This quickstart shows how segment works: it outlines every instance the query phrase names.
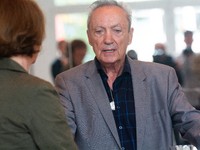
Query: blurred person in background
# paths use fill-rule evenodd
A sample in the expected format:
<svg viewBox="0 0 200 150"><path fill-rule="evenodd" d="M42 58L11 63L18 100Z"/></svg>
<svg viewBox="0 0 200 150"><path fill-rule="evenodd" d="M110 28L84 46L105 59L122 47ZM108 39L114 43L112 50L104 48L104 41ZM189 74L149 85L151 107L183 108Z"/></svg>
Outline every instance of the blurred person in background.
<svg viewBox="0 0 200 150"><path fill-rule="evenodd" d="M77 39L76 39L71 42L72 57L73 67L77 66L81 64L82 64L82 63L87 51L87 47L84 41Z"/></svg>
<svg viewBox="0 0 200 150"><path fill-rule="evenodd" d="M69 50L68 42L64 41L66 40L61 40L63 41L59 41L57 44L57 48L59 53L59 58L56 59L53 63L51 67L52 77L53 75L53 80L55 80L55 77L60 73L68 69L69 69L69 65L68 50L69 52L68 48Z"/></svg>
<svg viewBox="0 0 200 150"><path fill-rule="evenodd" d="M128 56L133 60L138 60L137 54L134 50L130 50L127 52L127 56Z"/></svg>
<svg viewBox="0 0 200 150"><path fill-rule="evenodd" d="M186 50L185 48L182 52L180 65L179 65L180 67L183 79L183 88L190 88L199 87L200 85L199 83L198 85L198 81L197 78L194 74L193 69L192 71L192 66L194 59L196 56L197 55L193 52L192 48L193 38L193 32L191 31L187 31L185 32L184 33L184 41L186 45Z"/></svg>
<svg viewBox="0 0 200 150"><path fill-rule="evenodd" d="M193 32L188 30L184 32L184 41L186 45L186 49L183 50L183 54L186 58L187 60L187 58L192 56L192 54L194 54L193 50L192 50L193 36Z"/></svg>
<svg viewBox="0 0 200 150"><path fill-rule="evenodd" d="M52 85L48 82L33 76L28 73L31 66L35 61L40 51L41 45L45 35L45 22L43 13L37 4L32 0L0 0L0 84L0 150L74 150L78 150L73 140L65 115L63 108L60 102L58 94Z"/></svg>
<svg viewBox="0 0 200 150"><path fill-rule="evenodd" d="M176 63L172 57L166 54L166 46L162 43L156 43L155 46L155 52L153 56L153 62L154 62L162 64L167 65L175 69L178 79L179 83L182 84L182 79L181 74L179 68L178 68Z"/></svg>
<svg viewBox="0 0 200 150"><path fill-rule="evenodd" d="M182 52L182 53L177 59L178 65L180 69L183 82L182 85L183 90L188 100L195 108L200 109L199 92L200 92L199 87L200 89L200 82L198 77L194 71L193 66L197 54L193 52L192 48L193 38L193 32L188 30L184 32L184 41L186 45L186 47Z"/></svg>
<svg viewBox="0 0 200 150"><path fill-rule="evenodd" d="M182 54L178 57L177 62L178 62L180 67L182 66L184 62L188 59L190 59L190 57L192 57L194 53L192 49L193 39L193 31L186 30L183 34L184 38L184 41L186 45L186 47L183 51L182 49Z"/></svg>

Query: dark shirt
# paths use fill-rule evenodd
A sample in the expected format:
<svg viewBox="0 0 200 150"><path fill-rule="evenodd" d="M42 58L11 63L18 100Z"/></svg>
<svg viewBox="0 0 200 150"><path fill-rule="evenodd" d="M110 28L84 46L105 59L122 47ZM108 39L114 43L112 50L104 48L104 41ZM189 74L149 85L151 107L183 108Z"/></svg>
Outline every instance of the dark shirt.
<svg viewBox="0 0 200 150"><path fill-rule="evenodd" d="M178 78L179 83L182 85L183 81L182 80L181 72L180 71L177 67L176 63L175 62L171 56L164 55L160 55L160 57L158 54L157 56L153 56L153 62L154 62L170 66L174 68L176 72L176 74Z"/></svg>
<svg viewBox="0 0 200 150"><path fill-rule="evenodd" d="M52 74L54 79L55 79L58 74L62 72L62 64L60 60L58 59L56 59L53 63L51 67Z"/></svg>
<svg viewBox="0 0 200 150"><path fill-rule="evenodd" d="M113 84L113 90L110 89L110 88L107 82L108 77L100 65L100 64L96 57L95 60L98 72L99 72L109 98L110 102L112 102L112 97L113 96L114 101L115 105L115 110L113 110L113 113L121 144L122 148L122 150L136 150L136 132L135 111L133 91L133 90L130 66L126 55L125 61L125 65L122 74L118 77L116 79ZM111 91L112 91L112 96L111 95Z"/></svg>

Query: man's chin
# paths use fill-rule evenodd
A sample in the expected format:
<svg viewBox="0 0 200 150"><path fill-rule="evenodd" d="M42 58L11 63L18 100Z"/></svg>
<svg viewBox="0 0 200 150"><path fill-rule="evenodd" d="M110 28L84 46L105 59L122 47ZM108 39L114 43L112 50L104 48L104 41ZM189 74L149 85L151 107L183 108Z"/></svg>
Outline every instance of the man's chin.
<svg viewBox="0 0 200 150"><path fill-rule="evenodd" d="M101 60L102 63L107 64L113 64L117 62L118 61L114 58L105 58Z"/></svg>

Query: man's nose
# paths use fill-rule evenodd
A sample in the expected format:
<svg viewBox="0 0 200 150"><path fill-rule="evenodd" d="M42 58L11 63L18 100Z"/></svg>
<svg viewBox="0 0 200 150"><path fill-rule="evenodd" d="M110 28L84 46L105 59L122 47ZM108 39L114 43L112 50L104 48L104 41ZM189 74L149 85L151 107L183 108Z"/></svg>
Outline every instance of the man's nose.
<svg viewBox="0 0 200 150"><path fill-rule="evenodd" d="M108 33L107 31L105 35L104 42L106 44L112 44L113 42L113 37L112 33L108 31Z"/></svg>

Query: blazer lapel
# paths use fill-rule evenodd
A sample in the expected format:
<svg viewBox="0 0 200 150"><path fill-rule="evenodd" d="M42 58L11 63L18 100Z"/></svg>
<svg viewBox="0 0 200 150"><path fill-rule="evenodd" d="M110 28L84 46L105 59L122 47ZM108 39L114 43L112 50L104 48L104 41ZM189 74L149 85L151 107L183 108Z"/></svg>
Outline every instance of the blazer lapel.
<svg viewBox="0 0 200 150"><path fill-rule="evenodd" d="M93 97L97 104L101 113L105 120L105 121L117 143L120 148L121 146L117 130L115 123L115 122L112 111L110 107L110 105L108 97L100 76L97 71L94 60L92 61L86 72L86 83L93 96Z"/></svg>
<svg viewBox="0 0 200 150"><path fill-rule="evenodd" d="M146 85L145 78L146 80L146 75L144 74L138 61L133 61L129 59L130 64L131 68L132 77L133 87L134 96L135 104L136 122L137 141L137 148L138 150L142 149L143 139L145 138L143 138L145 130L145 126L146 122L145 121L147 116L148 102L148 97L150 97L146 94L148 93L146 87L147 87Z"/></svg>

